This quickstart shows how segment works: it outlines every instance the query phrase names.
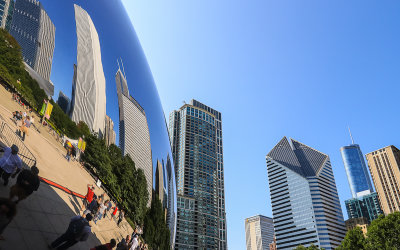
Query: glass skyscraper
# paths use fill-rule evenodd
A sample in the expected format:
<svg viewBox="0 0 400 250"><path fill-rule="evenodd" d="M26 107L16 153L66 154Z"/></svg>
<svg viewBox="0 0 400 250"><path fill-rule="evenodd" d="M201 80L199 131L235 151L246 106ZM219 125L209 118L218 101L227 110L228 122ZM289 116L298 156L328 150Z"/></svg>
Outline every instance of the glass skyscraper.
<svg viewBox="0 0 400 250"><path fill-rule="evenodd" d="M376 192L372 192L374 193L367 194L361 197L357 198L350 199L345 201L346 208L348 215L349 219L359 218L363 217L366 218L368 223L370 223L380 215L384 213L383 212L380 206L379 201L378 195Z"/></svg>
<svg viewBox="0 0 400 250"><path fill-rule="evenodd" d="M300 245L309 246L312 244L316 245L327 250L333 249L340 245L345 235L346 230L329 156L292 139L289 141L285 136L266 156L274 226L277 248L282 250L285 249L292 249Z"/></svg>
<svg viewBox="0 0 400 250"><path fill-rule="evenodd" d="M274 238L274 233L273 222L272 218L267 217L262 215L257 215L245 219L246 246L247 250L269 250L269 245L273 242Z"/></svg>
<svg viewBox="0 0 400 250"><path fill-rule="evenodd" d="M373 193L373 188L369 176L366 164L365 163L364 157L358 144L352 144L348 146L345 146L340 149L344 165L349 183L351 192L353 198L356 198L358 193L368 190Z"/></svg>
<svg viewBox="0 0 400 250"><path fill-rule="evenodd" d="M178 196L176 241L175 245L176 249L227 249L226 238L226 222L224 188L223 156L222 139L222 124L221 113L193 99L190 104L185 104L177 111L173 111L170 115L169 133L175 166L177 182L177 192Z"/></svg>

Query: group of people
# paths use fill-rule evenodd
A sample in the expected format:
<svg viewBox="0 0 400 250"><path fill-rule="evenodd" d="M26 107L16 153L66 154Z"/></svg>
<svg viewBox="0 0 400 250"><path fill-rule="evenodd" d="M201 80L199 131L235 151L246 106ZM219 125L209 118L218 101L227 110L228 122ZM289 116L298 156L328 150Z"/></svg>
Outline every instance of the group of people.
<svg viewBox="0 0 400 250"><path fill-rule="evenodd" d="M16 183L10 188L9 197L7 198L0 198L0 240L4 240L2 233L15 216L17 212L16 204L25 199L34 192L38 190L40 184L39 173L39 169L35 166L29 169L22 169L22 161L18 155L19 148L15 145L10 146L12 147L4 147L0 148L0 152L4 152L0 160L0 175L4 183L4 187L8 185L10 177L14 178L17 177Z"/></svg>
<svg viewBox="0 0 400 250"><path fill-rule="evenodd" d="M29 129L34 123L34 115L30 116L25 112L20 111L16 111L14 112L13 113L13 120L17 125L18 127L18 123L21 122L21 125L20 125L18 130L17 131L19 135L22 139L24 141L27 134L28 134L29 130Z"/></svg>

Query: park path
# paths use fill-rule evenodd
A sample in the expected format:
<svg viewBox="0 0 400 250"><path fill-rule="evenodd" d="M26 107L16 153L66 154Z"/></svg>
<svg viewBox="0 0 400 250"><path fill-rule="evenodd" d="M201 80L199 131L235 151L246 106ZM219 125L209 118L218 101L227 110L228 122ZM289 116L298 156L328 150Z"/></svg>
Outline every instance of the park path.
<svg viewBox="0 0 400 250"><path fill-rule="evenodd" d="M18 214L4 232L5 241L0 241L0 249L4 250L13 249L30 249L34 250L47 249L47 244L53 241L59 235L65 231L71 217L79 213L79 208L82 204L81 199L70 195L60 190L41 183L39 190L26 199L18 204ZM29 134L24 142L37 159L37 166L40 171L39 175L80 194L86 194L87 184L96 184L88 172L81 167L77 162L68 162L65 158L65 151L60 143L49 133L47 128L38 126L38 119L35 114L35 122L37 127L39 127L40 133L31 128ZM114 221L107 218L97 222L97 225L91 222L93 233L86 242L79 243L70 249L88 249L97 245L105 243L114 238L118 241L127 234L131 234L133 230L125 220L121 224L119 228ZM22 109L17 103L11 100L11 94L0 85L0 114L11 128L16 130L17 126L10 120L13 111ZM4 187L0 180L0 197L7 197L9 192L9 187L16 181L12 179L7 187ZM95 194L100 195L103 191L97 188Z"/></svg>

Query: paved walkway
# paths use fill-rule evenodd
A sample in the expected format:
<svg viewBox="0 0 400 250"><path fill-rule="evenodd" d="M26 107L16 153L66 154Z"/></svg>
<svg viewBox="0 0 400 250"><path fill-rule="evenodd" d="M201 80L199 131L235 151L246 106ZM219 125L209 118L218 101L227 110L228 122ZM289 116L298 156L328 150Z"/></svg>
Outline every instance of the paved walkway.
<svg viewBox="0 0 400 250"><path fill-rule="evenodd" d="M50 243L66 230L71 217L79 213L79 208L82 204L80 199L67 194L60 190L41 183L39 190L26 199L20 202L17 207L18 209L17 215L4 232L5 241L0 241L0 249L5 250L13 249L18 250L32 249L33 250L48 249L46 244ZM76 162L69 162L64 158L65 152L61 144L57 142L53 136L49 134L47 128L40 128L41 134L31 128L29 136L26 137L25 143L37 159L37 166L40 171L39 175L81 194L85 194L87 189L87 184L94 184L93 178ZM88 241L76 244L72 249L88 249L97 245L105 243L114 237L117 241L134 231L124 219L119 229L114 221L107 218L97 222L97 225L91 222L93 234L89 237ZM15 124L10 120L12 110L22 110L19 105L11 100L11 94L6 91L1 85L0 88L0 114L12 128L16 128ZM8 187L4 187L0 180L0 197L8 197L9 187L15 182L15 178L11 180ZM95 193L98 195L104 192L97 188ZM38 120L37 116L35 124Z"/></svg>

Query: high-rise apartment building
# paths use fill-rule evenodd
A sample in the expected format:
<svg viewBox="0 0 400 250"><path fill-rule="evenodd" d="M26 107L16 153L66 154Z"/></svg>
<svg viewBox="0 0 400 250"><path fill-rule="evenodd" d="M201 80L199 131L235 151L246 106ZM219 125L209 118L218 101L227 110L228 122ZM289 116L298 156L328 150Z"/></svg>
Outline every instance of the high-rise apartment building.
<svg viewBox="0 0 400 250"><path fill-rule="evenodd" d="M360 197L351 199L345 201L345 204L349 219L359 218L363 217L367 219L367 223L371 223L374 219L378 218L383 212L381 209L379 202L378 196L379 195L375 192L367 194L366 194Z"/></svg>
<svg viewBox="0 0 400 250"><path fill-rule="evenodd" d="M117 89L119 108L119 145L124 155L128 154L135 163L135 167L143 169L145 175L148 187L149 199L148 205L150 205L152 196L153 184L153 178L152 155L149 130L145 111L140 105L129 93L126 77L119 68L115 77Z"/></svg>
<svg viewBox="0 0 400 250"><path fill-rule="evenodd" d="M367 219L363 217L358 217L360 218L351 218L345 221L346 229L348 231L353 229L357 227L360 227L364 235L365 236L366 236L367 230L367 228L369 224Z"/></svg>
<svg viewBox="0 0 400 250"><path fill-rule="evenodd" d="M69 98L61 91L60 90L59 95L57 101L57 103L64 112L65 114L69 114L70 104L71 102Z"/></svg>
<svg viewBox="0 0 400 250"><path fill-rule="evenodd" d="M190 104L185 104L179 110L171 112L169 122L169 131L173 157L176 171L178 201L177 214L177 222L176 249L227 249L226 234L226 220L225 205L223 152L222 131L222 122L221 113L193 99Z"/></svg>
<svg viewBox="0 0 400 250"><path fill-rule="evenodd" d="M358 193L368 190L371 192L374 192L369 176L366 164L365 163L364 157L362 153L359 145L354 143L350 145L342 147L340 150L342 157L347 176L350 186L351 193L353 198L359 197Z"/></svg>
<svg viewBox="0 0 400 250"><path fill-rule="evenodd" d="M377 150L367 154L366 155L369 167L376 191L378 194L380 204L383 211L386 215L392 213L396 211L400 211L400 150L393 146L387 146L387 147Z"/></svg>
<svg viewBox="0 0 400 250"><path fill-rule="evenodd" d="M17 0L15 3L11 23L9 30L10 34L17 40L21 47L23 58L27 65L35 71L46 80L50 82L50 78L55 42L55 26L39 1L35 0ZM6 1L12 5L10 1Z"/></svg>
<svg viewBox="0 0 400 250"><path fill-rule="evenodd" d="M268 250L270 245L274 240L274 233L273 222L272 218L267 217L262 215L257 215L245 219L246 244L247 250Z"/></svg>
<svg viewBox="0 0 400 250"><path fill-rule="evenodd" d="M339 199L330 161L329 156L318 151L306 145L292 139L289 141L285 136L268 154L266 158L273 215L274 228L277 245L277 249L292 249L299 245L308 246L312 244L316 245L327 250L335 248L340 245L345 235L345 226Z"/></svg>
<svg viewBox="0 0 400 250"><path fill-rule="evenodd" d="M106 83L102 65L100 44L98 34L91 18L87 12L79 6L74 3L75 12L77 39L77 63L74 67L74 72L72 96L71 115L72 120L77 123L81 121L85 122L92 131L98 133L99 137L103 137L105 125L106 107Z"/></svg>
<svg viewBox="0 0 400 250"><path fill-rule="evenodd" d="M10 7L13 8L13 1L11 0L0 0L0 28L6 28L7 19L9 15Z"/></svg>
<svg viewBox="0 0 400 250"><path fill-rule="evenodd" d="M112 144L115 144L116 136L116 134L114 130L114 123L110 117L106 115L105 120L104 138L106 145L109 146Z"/></svg>

